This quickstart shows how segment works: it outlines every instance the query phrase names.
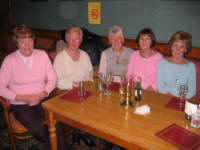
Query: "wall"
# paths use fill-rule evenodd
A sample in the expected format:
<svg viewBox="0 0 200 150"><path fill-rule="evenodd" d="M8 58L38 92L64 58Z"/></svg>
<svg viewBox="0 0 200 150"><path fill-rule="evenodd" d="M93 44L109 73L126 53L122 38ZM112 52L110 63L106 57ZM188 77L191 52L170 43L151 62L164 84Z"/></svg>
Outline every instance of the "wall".
<svg viewBox="0 0 200 150"><path fill-rule="evenodd" d="M98 34L103 35L107 35L107 32L110 26L114 24L119 24L124 29L124 33L126 38L135 39L139 30L145 27L149 27L153 29L159 42L167 42L173 33L179 30L183 30L191 33L193 38L193 47L200 47L200 39L199 41L200 33L200 1L196 0L96 0L101 3L101 25L94 25L88 24L88 0L74 0L70 1L54 0L49 0L41 2L32 2L29 0L12 0L12 9L13 19L14 25L18 25L23 23L31 26L35 28L54 29L58 30L65 29L71 26L75 25L87 28L91 31Z"/></svg>

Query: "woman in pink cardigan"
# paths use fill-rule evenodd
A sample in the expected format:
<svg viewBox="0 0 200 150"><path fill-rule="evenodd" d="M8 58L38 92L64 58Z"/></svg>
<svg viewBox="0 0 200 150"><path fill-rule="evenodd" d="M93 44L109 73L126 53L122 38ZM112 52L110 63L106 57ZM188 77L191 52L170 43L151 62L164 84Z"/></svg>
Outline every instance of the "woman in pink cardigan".
<svg viewBox="0 0 200 150"><path fill-rule="evenodd" d="M152 30L148 28L144 28L146 29L142 29L139 33L136 40L139 47L139 50L133 52L130 59L128 69L127 75L133 75L133 76L137 81L137 77L141 77L142 81L141 80L142 87L143 89L152 90L156 90L157 70L158 63L161 58L162 60L162 55L158 52L154 51L152 48L155 44L155 36Z"/></svg>
<svg viewBox="0 0 200 150"><path fill-rule="evenodd" d="M18 26L14 30L14 39L19 49L7 56L4 60L0 70L0 95L8 100L11 104L11 108L13 112L15 117L25 126L34 137L41 141L45 142L49 145L48 127L43 124L44 116L44 111L41 104L49 94L56 86L57 78L49 58L45 52L40 50L34 49L34 36L33 32L29 27L25 25ZM64 138L62 125L59 122L56 126L57 130L58 140L58 150L66 150L66 143L64 142Z"/></svg>

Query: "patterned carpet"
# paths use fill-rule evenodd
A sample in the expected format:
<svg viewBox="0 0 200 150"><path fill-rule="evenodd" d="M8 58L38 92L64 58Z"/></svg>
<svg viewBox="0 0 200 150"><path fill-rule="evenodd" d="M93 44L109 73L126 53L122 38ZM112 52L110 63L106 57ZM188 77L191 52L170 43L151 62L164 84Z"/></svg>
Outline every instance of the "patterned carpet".
<svg viewBox="0 0 200 150"><path fill-rule="evenodd" d="M11 148L9 135L8 132L4 116L2 107L0 105L0 150L12 150ZM39 142L39 141L34 138L30 138L32 139L22 140L18 140L16 141L18 150L48 150L47 145L44 143ZM98 141L96 146L92 148L90 148L84 144L84 143L82 140L79 146L75 145L73 145L72 149L75 150L104 150L108 149L106 146L105 141L101 139L95 138ZM65 126L65 132L66 142L72 144L72 136L73 128L69 127L70 126ZM120 150L121 148L117 146L113 146L112 150Z"/></svg>

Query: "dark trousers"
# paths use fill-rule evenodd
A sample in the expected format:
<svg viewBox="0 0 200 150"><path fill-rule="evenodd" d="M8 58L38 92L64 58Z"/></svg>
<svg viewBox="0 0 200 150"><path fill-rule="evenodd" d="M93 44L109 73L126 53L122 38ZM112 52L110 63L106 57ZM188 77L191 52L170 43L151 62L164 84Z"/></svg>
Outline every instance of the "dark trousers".
<svg viewBox="0 0 200 150"><path fill-rule="evenodd" d="M34 106L22 105L11 105L11 109L13 113L17 120L21 122L29 131L34 137L40 141L47 143L49 146L50 148L49 135L48 129L47 125L44 124L45 114L43 108L41 107L41 103L39 104ZM58 146L58 150L66 150L65 143L66 145L64 134L64 129L61 123L59 122L57 122L56 126L57 140Z"/></svg>

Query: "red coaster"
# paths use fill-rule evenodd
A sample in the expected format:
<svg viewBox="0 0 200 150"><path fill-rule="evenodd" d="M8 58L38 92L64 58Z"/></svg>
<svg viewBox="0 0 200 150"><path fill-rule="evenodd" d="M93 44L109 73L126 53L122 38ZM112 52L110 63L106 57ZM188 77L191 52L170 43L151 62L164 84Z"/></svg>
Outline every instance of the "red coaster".
<svg viewBox="0 0 200 150"><path fill-rule="evenodd" d="M78 92L77 89L74 89L70 91L60 97L61 99L66 100L73 101L79 103L80 103L93 94L89 91L86 91L86 95L82 97L78 96Z"/></svg>
<svg viewBox="0 0 200 150"><path fill-rule="evenodd" d="M176 111L180 111L183 112L185 108L185 102L183 99L183 105L181 106L179 105L180 101L180 99L175 98L171 98L171 99L165 107L176 110Z"/></svg>
<svg viewBox="0 0 200 150"><path fill-rule="evenodd" d="M119 92L120 84L115 82L113 82L109 87L109 89L115 92ZM104 83L104 88L106 88L106 85Z"/></svg>
<svg viewBox="0 0 200 150"><path fill-rule="evenodd" d="M169 126L155 134L157 136L166 141L182 150L193 150L197 149L200 145L200 135L199 135L181 127L175 124L173 124Z"/></svg>

